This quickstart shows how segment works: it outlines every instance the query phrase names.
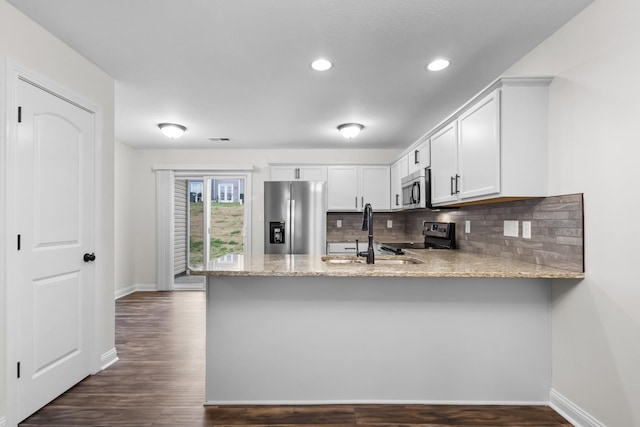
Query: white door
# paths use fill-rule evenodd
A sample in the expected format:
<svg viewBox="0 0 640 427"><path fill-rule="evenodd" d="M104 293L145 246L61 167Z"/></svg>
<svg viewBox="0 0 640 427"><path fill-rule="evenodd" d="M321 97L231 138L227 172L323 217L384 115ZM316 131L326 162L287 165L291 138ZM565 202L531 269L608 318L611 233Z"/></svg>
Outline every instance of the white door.
<svg viewBox="0 0 640 427"><path fill-rule="evenodd" d="M15 171L16 199L14 203L19 246L16 256L17 322L17 353L19 365L19 377L17 381L17 416L21 421L91 373L91 357L93 321L92 311L94 294L94 263L91 256L83 257L94 252L94 114L21 80L17 87L17 97L21 119L18 128Z"/></svg>
<svg viewBox="0 0 640 427"><path fill-rule="evenodd" d="M189 202L188 193L188 184L186 179L175 179L174 188L174 277L187 271L187 260L188 256L187 245L187 234L189 230L188 223L189 218L188 211Z"/></svg>
<svg viewBox="0 0 640 427"><path fill-rule="evenodd" d="M229 203L233 202L233 185L229 184L218 184L218 201L221 203Z"/></svg>

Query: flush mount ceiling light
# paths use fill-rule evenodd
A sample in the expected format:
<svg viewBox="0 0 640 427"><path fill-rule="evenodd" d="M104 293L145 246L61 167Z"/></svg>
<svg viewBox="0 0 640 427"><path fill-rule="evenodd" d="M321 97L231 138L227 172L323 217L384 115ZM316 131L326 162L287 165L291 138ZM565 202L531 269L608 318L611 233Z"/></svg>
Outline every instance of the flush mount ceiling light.
<svg viewBox="0 0 640 427"><path fill-rule="evenodd" d="M337 129L345 138L349 139L353 138L359 134L364 127L362 124L356 123L346 123L338 126Z"/></svg>
<svg viewBox="0 0 640 427"><path fill-rule="evenodd" d="M311 63L311 68L317 71L326 71L332 68L333 64L329 61L325 59L317 59Z"/></svg>
<svg viewBox="0 0 640 427"><path fill-rule="evenodd" d="M179 138L186 131L186 127L178 124L168 123L161 123L157 125L165 135L170 138L173 139Z"/></svg>
<svg viewBox="0 0 640 427"><path fill-rule="evenodd" d="M440 58L433 61L428 64L427 69L430 71L440 71L445 69L450 65L450 61L446 59Z"/></svg>

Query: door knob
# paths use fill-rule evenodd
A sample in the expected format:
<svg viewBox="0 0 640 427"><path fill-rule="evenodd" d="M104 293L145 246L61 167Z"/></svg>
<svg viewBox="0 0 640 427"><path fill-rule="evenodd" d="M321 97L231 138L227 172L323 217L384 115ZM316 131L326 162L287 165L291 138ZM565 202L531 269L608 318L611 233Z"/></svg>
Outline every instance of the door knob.
<svg viewBox="0 0 640 427"><path fill-rule="evenodd" d="M84 262L90 262L95 260L96 258L95 253L85 253L83 257Z"/></svg>

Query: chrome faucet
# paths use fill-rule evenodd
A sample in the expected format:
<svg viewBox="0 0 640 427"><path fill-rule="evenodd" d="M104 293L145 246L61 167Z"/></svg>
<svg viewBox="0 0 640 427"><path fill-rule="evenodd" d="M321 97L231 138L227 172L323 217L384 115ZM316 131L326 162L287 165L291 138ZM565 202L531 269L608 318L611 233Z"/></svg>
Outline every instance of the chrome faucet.
<svg viewBox="0 0 640 427"><path fill-rule="evenodd" d="M375 262L374 252L373 245L373 213L371 204L367 203L364 207L362 225L362 231L368 231L368 246L366 252L358 252L358 256L366 256L366 264L374 264Z"/></svg>

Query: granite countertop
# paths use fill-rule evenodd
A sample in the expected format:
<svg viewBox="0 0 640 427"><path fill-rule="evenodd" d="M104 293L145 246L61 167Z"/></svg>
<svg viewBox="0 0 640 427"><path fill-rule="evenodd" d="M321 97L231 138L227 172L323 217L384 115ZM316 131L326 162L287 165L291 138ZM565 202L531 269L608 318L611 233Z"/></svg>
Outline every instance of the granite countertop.
<svg viewBox="0 0 640 427"><path fill-rule="evenodd" d="M323 261L321 255L228 255L217 259L201 269L191 269L192 275L221 276L292 276L311 277L315 276L350 277L383 277L434 278L438 277L477 278L485 277L494 278L561 278L578 279L586 277L583 272L577 272L485 255L451 250L416 250L406 251L406 256L422 262L415 264L389 265L380 263L372 265L357 263L334 264ZM377 256L375 260L398 259L403 257L390 256ZM333 258L354 259L353 255Z"/></svg>

